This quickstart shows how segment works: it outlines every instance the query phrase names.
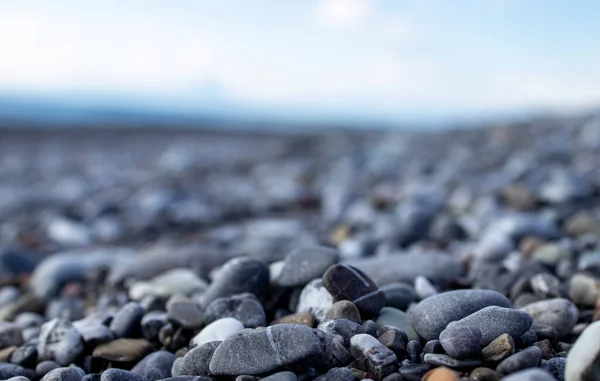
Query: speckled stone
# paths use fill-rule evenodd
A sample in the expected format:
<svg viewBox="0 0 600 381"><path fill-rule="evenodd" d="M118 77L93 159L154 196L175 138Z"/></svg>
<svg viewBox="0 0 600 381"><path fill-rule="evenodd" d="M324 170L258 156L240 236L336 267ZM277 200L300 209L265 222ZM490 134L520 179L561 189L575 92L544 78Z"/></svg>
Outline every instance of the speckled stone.
<svg viewBox="0 0 600 381"><path fill-rule="evenodd" d="M460 360L462 359L475 358L480 354L482 338L481 332L478 327L464 326L455 326L445 329L440 335L440 342L443 348L449 356Z"/></svg>
<svg viewBox="0 0 600 381"><path fill-rule="evenodd" d="M522 350L508 357L500 362L496 368L497 371L503 374L509 374L538 366L542 359L542 353L538 347L533 346Z"/></svg>

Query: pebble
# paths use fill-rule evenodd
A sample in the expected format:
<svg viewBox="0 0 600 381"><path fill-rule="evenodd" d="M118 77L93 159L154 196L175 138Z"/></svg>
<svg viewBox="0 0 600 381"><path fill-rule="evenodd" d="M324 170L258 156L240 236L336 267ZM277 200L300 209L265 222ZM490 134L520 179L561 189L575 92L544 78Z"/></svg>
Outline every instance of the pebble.
<svg viewBox="0 0 600 381"><path fill-rule="evenodd" d="M470 372L470 378L474 381L500 381L502 375L494 370L489 368L479 367Z"/></svg>
<svg viewBox="0 0 600 381"><path fill-rule="evenodd" d="M435 288L428 279L422 276L418 276L415 278L414 285L415 292L420 301L436 294L437 294L437 290Z"/></svg>
<svg viewBox="0 0 600 381"><path fill-rule="evenodd" d="M334 299L327 289L324 287L321 279L315 279L307 284L302 290L296 310L297 313L309 313L313 315L317 322L320 322L326 319L326 313L330 310L334 303Z"/></svg>
<svg viewBox="0 0 600 381"><path fill-rule="evenodd" d="M17 324L3 321L0 321L0 348L4 348L12 346L17 346L21 345L24 341L21 328Z"/></svg>
<svg viewBox="0 0 600 381"><path fill-rule="evenodd" d="M426 340L437 339L442 331L447 327L449 323L459 320L488 306L510 307L511 303L505 296L495 291L483 290L459 290L441 293L425 299L419 303L408 312L413 326L417 333Z"/></svg>
<svg viewBox="0 0 600 381"><path fill-rule="evenodd" d="M138 373L145 377L150 381L155 381L161 379L171 377L171 370L176 357L175 355L167 351L161 350L149 354L137 363L131 370L131 372Z"/></svg>
<svg viewBox="0 0 600 381"><path fill-rule="evenodd" d="M403 380L412 381L420 381L425 374L432 369L432 366L428 364L411 364L407 365L404 365L399 368L398 372L401 376Z"/></svg>
<svg viewBox="0 0 600 381"><path fill-rule="evenodd" d="M533 323L531 316L525 312L508 308L493 306L488 306L460 320L450 323L446 329L452 329L456 326L467 326L479 328L482 335L482 345L486 346L503 333L507 333L513 337L520 337L530 329Z"/></svg>
<svg viewBox="0 0 600 381"><path fill-rule="evenodd" d="M166 312L160 311L153 311L145 314L140 323L142 335L145 338L150 341L154 341L158 340L158 335L160 331L167 323L167 316Z"/></svg>
<svg viewBox="0 0 600 381"><path fill-rule="evenodd" d="M555 357L546 361L542 363L541 368L545 370L551 374L559 381L565 381L565 376L566 358L562 357Z"/></svg>
<svg viewBox="0 0 600 381"><path fill-rule="evenodd" d="M187 329L195 329L201 327L204 323L203 312L199 303L190 298L174 295L176 296L171 297L166 304L168 319Z"/></svg>
<svg viewBox="0 0 600 381"><path fill-rule="evenodd" d="M517 372L510 375L506 377L502 378L502 381L557 381L551 374L544 370L537 368L532 369L528 369Z"/></svg>
<svg viewBox="0 0 600 381"><path fill-rule="evenodd" d="M27 368L35 368L36 364L37 364L38 354L36 347L33 345L23 345L12 352L10 358L10 362Z"/></svg>
<svg viewBox="0 0 600 381"><path fill-rule="evenodd" d="M346 300L335 302L326 315L326 319L345 319L359 323L360 323L361 319L359 311L355 304L351 302Z"/></svg>
<svg viewBox="0 0 600 381"><path fill-rule="evenodd" d="M350 341L350 351L353 356L358 359L365 358L370 373L374 375L375 379L379 380L392 373L398 368L398 360L394 352L386 347L373 337L367 334L359 334L352 337Z"/></svg>
<svg viewBox="0 0 600 381"><path fill-rule="evenodd" d="M576 340L573 346L568 353L565 369L565 381L591 381L596 379L600 369L600 342L597 337L600 337L600 320L589 325Z"/></svg>
<svg viewBox="0 0 600 381"><path fill-rule="evenodd" d="M34 379L36 375L34 371L29 369L24 368L18 365L7 363L0 363L0 379L9 379L13 377L20 377L18 376L26 377L30 379Z"/></svg>
<svg viewBox="0 0 600 381"><path fill-rule="evenodd" d="M378 316L375 321L378 328L387 325L394 327L406 333L409 340L419 340L419 336L416 331L412 324L412 321L408 314L400 310L390 307L384 307L380 312Z"/></svg>
<svg viewBox="0 0 600 381"><path fill-rule="evenodd" d="M122 369L112 368L102 372L100 380L103 381L148 381L145 377L139 374L128 371Z"/></svg>
<svg viewBox="0 0 600 381"><path fill-rule="evenodd" d="M336 249L320 246L313 246L311 247L300 247L291 251L286 257L284 261L283 266L276 280L277 284L284 287L292 287L303 286L313 279L322 277L329 267L337 263L340 257L339 253Z"/></svg>
<svg viewBox="0 0 600 381"><path fill-rule="evenodd" d="M219 298L215 300L207 306L203 313L203 319L205 324L209 324L219 319L229 317L237 319L247 328L254 328L266 325L266 318L264 309L260 302L252 295L244 296L236 296L225 298Z"/></svg>
<svg viewBox="0 0 600 381"><path fill-rule="evenodd" d="M497 371L503 374L509 374L530 368L537 367L540 363L542 359L542 353L538 347L533 346L524 349L506 358L500 362L496 368Z"/></svg>
<svg viewBox="0 0 600 381"><path fill-rule="evenodd" d="M440 335L440 342L443 348L449 356L459 360L471 358L477 358L481 350L482 337L481 332L477 327L465 326L457 326L445 329Z"/></svg>
<svg viewBox="0 0 600 381"><path fill-rule="evenodd" d="M333 368L328 371L324 374L316 378L314 381L354 381L354 375L348 368L342 367L344 368Z"/></svg>
<svg viewBox="0 0 600 381"><path fill-rule="evenodd" d="M455 369L469 368L473 368L479 366L482 362L478 360L458 360L451 357L447 355L441 354L429 353L424 355L423 360L425 363L436 366L444 366Z"/></svg>
<svg viewBox="0 0 600 381"><path fill-rule="evenodd" d="M459 373L455 372L448 368L444 367L439 367L428 372L423 376L422 381L459 381L460 379Z"/></svg>
<svg viewBox="0 0 600 381"><path fill-rule="evenodd" d="M39 362L35 368L36 374L40 377L42 377L52 370L58 368L60 368L60 365L53 361L49 361L47 360L45 361Z"/></svg>
<svg viewBox="0 0 600 381"><path fill-rule="evenodd" d="M299 324L308 326L313 327L315 323L315 317L310 313L297 313L293 314L287 315L273 322L272 321L272 325L277 324Z"/></svg>
<svg viewBox="0 0 600 381"><path fill-rule="evenodd" d="M268 264L261 260L252 258L242 257L229 260L218 272L217 275L201 298L201 305L207 306L216 299L223 297L228 297L237 294L246 293L250 293L258 296L262 295L268 286L270 277Z"/></svg>
<svg viewBox="0 0 600 381"><path fill-rule="evenodd" d="M43 324L41 328L37 349L40 360L52 360L62 366L67 366L72 362L80 355L84 348L82 336L68 320L61 319L57 318Z"/></svg>
<svg viewBox="0 0 600 381"><path fill-rule="evenodd" d="M575 274L570 278L569 296L570 300L576 305L584 307L593 307L598 299L600 288L600 284L593 277L583 274Z"/></svg>
<svg viewBox="0 0 600 381"><path fill-rule="evenodd" d="M165 299L175 294L191 295L195 293L200 293L205 291L208 287L207 282L197 276L195 272L189 269L181 268L176 268L167 271L147 281L136 281L129 289L129 295L132 300L139 301L150 294Z"/></svg>
<svg viewBox="0 0 600 381"><path fill-rule="evenodd" d="M94 357L117 362L131 362L138 361L152 351L152 345L147 341L143 339L128 339L122 338L97 346L93 351L92 356Z"/></svg>
<svg viewBox="0 0 600 381"><path fill-rule="evenodd" d="M172 369L172 373L174 376L185 375L191 375L210 376L211 374L209 368L210 362L216 349L221 343L221 341L212 341L197 346L188 351L183 358L179 359L179 364L177 370L173 363Z"/></svg>
<svg viewBox="0 0 600 381"><path fill-rule="evenodd" d="M406 358L407 353L406 346L408 342L407 338L405 333L396 329L390 329L378 335L377 340L382 344L394 352L398 360L400 361Z"/></svg>
<svg viewBox="0 0 600 381"><path fill-rule="evenodd" d="M411 340L407 343L406 347L407 351L407 358L409 362L414 364L419 362L420 364L423 351L423 348L419 341L415 340Z"/></svg>
<svg viewBox="0 0 600 381"><path fill-rule="evenodd" d="M312 328L300 325L275 325L262 330L245 330L230 337L221 343L214 353L210 363L210 372L215 375L237 375L241 374L256 375L262 374L293 363L320 355L324 355L321 340ZM235 362L230 361L231 358L236 358ZM290 341L291 336L294 340Z"/></svg>
<svg viewBox="0 0 600 381"><path fill-rule="evenodd" d="M376 315L385 305L385 296L377 287L377 285L360 270L351 266L337 264L330 267L323 276L323 285L336 301L347 300L352 301L361 313L370 316Z"/></svg>
<svg viewBox="0 0 600 381"><path fill-rule="evenodd" d="M195 336L191 339L190 345L197 346L210 342L219 341L223 341L240 331L244 329L244 325L239 320L232 318L223 318L213 322L205 327Z"/></svg>
<svg viewBox="0 0 600 381"><path fill-rule="evenodd" d="M57 368L50 371L42 378L42 381L80 381L86 373L79 367L60 367L62 368Z"/></svg>
<svg viewBox="0 0 600 381"><path fill-rule="evenodd" d="M524 306L521 310L532 316L535 323L540 324L547 325L555 328L560 338L569 335L575 325L579 316L579 312L577 308L570 300L561 298L556 299L550 299L537 302Z"/></svg>
<svg viewBox="0 0 600 381"><path fill-rule="evenodd" d="M145 309L135 302L129 302L119 310L112 320L109 327L116 338L134 338L139 336L140 332L140 323L145 313Z"/></svg>
<svg viewBox="0 0 600 381"><path fill-rule="evenodd" d="M261 380L270 381L297 381L297 377L295 373L288 371L282 371L284 372L279 372L266 377L261 379Z"/></svg>
<svg viewBox="0 0 600 381"><path fill-rule="evenodd" d="M387 306L396 308L402 310L406 310L410 305L412 303L416 301L417 297L416 293L412 286L404 283L389 283L379 288L384 294L386 301L385 305Z"/></svg>
<svg viewBox="0 0 600 381"><path fill-rule="evenodd" d="M492 342L482 349L482 356L485 361L492 362L499 362L512 355L515 353L515 343L512 337L508 334L503 334L496 338Z"/></svg>
<svg viewBox="0 0 600 381"><path fill-rule="evenodd" d="M74 322L73 321L73 325L78 331L81 335L86 345L87 346L93 348L101 344L106 343L114 339L114 335L112 331L105 325L98 323L92 323L85 320L78 321Z"/></svg>

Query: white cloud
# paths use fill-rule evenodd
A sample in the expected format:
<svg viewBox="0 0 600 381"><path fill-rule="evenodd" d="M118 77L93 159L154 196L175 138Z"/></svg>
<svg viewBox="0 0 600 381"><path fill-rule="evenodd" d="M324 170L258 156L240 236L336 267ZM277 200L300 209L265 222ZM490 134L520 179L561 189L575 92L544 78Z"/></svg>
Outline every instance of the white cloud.
<svg viewBox="0 0 600 381"><path fill-rule="evenodd" d="M321 0L316 6L314 10L317 21L323 25L328 27L343 28L356 26L365 20L370 14L372 10L371 5L369 0Z"/></svg>

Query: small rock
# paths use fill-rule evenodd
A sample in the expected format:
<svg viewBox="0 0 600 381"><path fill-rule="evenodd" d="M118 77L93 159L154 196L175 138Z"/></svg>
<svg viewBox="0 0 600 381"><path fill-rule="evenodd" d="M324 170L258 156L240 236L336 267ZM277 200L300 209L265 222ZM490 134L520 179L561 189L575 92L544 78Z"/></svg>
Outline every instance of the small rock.
<svg viewBox="0 0 600 381"><path fill-rule="evenodd" d="M425 363L436 366L443 366L455 369L469 368L473 368L479 366L482 362L478 360L458 360L443 354L439 354L429 353L424 355L423 360Z"/></svg>
<svg viewBox="0 0 600 381"><path fill-rule="evenodd" d="M36 374L40 377L42 377L52 370L58 368L60 368L60 365L53 361L41 361L35 368Z"/></svg>
<svg viewBox="0 0 600 381"><path fill-rule="evenodd" d="M470 374L470 378L474 381L500 381L502 375L494 370L488 368L482 367L478 367L473 370Z"/></svg>
<svg viewBox="0 0 600 381"><path fill-rule="evenodd" d="M542 354L542 358L543 360L547 360L552 358L556 356L556 353L555 353L549 340L543 340L541 341L536 342L532 345L539 348Z"/></svg>
<svg viewBox="0 0 600 381"><path fill-rule="evenodd" d="M332 368L326 373L316 378L314 381L354 381L354 374L348 368L342 367L344 368Z"/></svg>
<svg viewBox="0 0 600 381"><path fill-rule="evenodd" d="M26 377L30 379L35 379L36 373L32 370L26 369L18 365L7 363L0 363L0 379L6 380L13 377L17 377L21 376Z"/></svg>
<svg viewBox="0 0 600 381"><path fill-rule="evenodd" d="M481 332L477 327L463 326L456 326L445 329L440 335L440 342L443 348L449 356L459 360L471 358L475 358L480 354L482 338Z"/></svg>
<svg viewBox="0 0 600 381"><path fill-rule="evenodd" d="M421 362L421 357L423 350L423 349L419 341L415 340L410 340L407 344L406 346L407 350L407 359L408 359L410 363L417 363Z"/></svg>
<svg viewBox="0 0 600 381"><path fill-rule="evenodd" d="M266 319L265 312L262 305L253 295L248 296L236 296L225 298L218 298L208 305L203 313L204 323L209 324L221 318L230 317L239 320L247 328L254 328L266 325Z"/></svg>
<svg viewBox="0 0 600 381"><path fill-rule="evenodd" d="M565 380L570 381L594 381L600 372L600 342L597 337L600 337L600 320L589 325L583 332L575 342L573 346L570 350L567 357L565 371Z"/></svg>
<svg viewBox="0 0 600 381"><path fill-rule="evenodd" d="M287 315L273 322L272 325L277 324L299 324L308 326L313 327L315 323L315 317L310 313L297 313L293 314Z"/></svg>
<svg viewBox="0 0 600 381"><path fill-rule="evenodd" d="M25 368L33 368L37 365L38 353L36 347L31 345L23 345L15 350L10 357L10 362L24 367Z"/></svg>
<svg viewBox="0 0 600 381"><path fill-rule="evenodd" d="M422 381L459 381L460 379L459 373L451 370L445 367L439 367L428 372L423 376Z"/></svg>
<svg viewBox="0 0 600 381"><path fill-rule="evenodd" d="M539 368L535 368L533 369L528 369L517 372L510 375L506 377L502 378L502 381L557 381L551 374L544 370Z"/></svg>
<svg viewBox="0 0 600 381"><path fill-rule="evenodd" d="M376 285L368 276L358 269L351 266L343 265L334 265L329 268L323 276L323 285L336 301L345 300L349 300L354 303L361 313L371 316L376 314L385 306L385 295L378 289Z"/></svg>
<svg viewBox="0 0 600 381"><path fill-rule="evenodd" d="M219 341L223 341L240 331L244 329L244 325L239 321L233 318L222 318L208 325L204 328L192 339L190 344L193 346L198 346L210 342Z"/></svg>
<svg viewBox="0 0 600 381"><path fill-rule="evenodd" d="M297 377L293 372L287 371L283 371L271 375L266 377L260 380L269 381L297 381Z"/></svg>
<svg viewBox="0 0 600 381"><path fill-rule="evenodd" d="M95 348L92 354L93 357L100 358L111 361L122 362L129 362L138 361L144 357L147 354L152 351L152 345L147 341L143 339L118 339L99 346Z"/></svg>
<svg viewBox="0 0 600 381"><path fill-rule="evenodd" d="M530 368L537 367L542 359L542 353L538 347L533 346L522 350L508 357L500 362L496 368L497 371L503 374L509 374Z"/></svg>
<svg viewBox="0 0 600 381"><path fill-rule="evenodd" d="M428 298L422 301L409 311L409 315L414 328L419 335L427 340L437 339L442 331L453 321L459 320L488 306L511 307L510 301L503 295L495 291L483 290L459 290L441 293Z"/></svg>
<svg viewBox="0 0 600 381"><path fill-rule="evenodd" d="M531 287L535 294L539 296L544 298L553 297L560 297L562 292L561 291L561 284L559 279L555 276L551 274L545 273L535 274L530 280Z"/></svg>
<svg viewBox="0 0 600 381"><path fill-rule="evenodd" d="M296 309L296 313L309 313L313 315L317 322L325 320L327 312L330 310L334 303L334 299L327 289L323 285L322 281L319 279L315 279L306 285L303 289L300 295L298 305Z"/></svg>
<svg viewBox="0 0 600 381"><path fill-rule="evenodd" d="M556 357L546 361L542 363L541 368L547 371L555 377L559 381L565 381L565 368L567 359L563 357Z"/></svg>
<svg viewBox="0 0 600 381"><path fill-rule="evenodd" d="M200 305L194 300L189 298L177 296L173 296L166 304L167 310L167 317L181 326L188 329L195 329L200 327L204 324L203 312Z"/></svg>
<svg viewBox="0 0 600 381"><path fill-rule="evenodd" d="M380 290L383 292L386 299L386 306L393 307L402 310L406 310L410 304L416 301L417 297L415 290L411 286L407 284L401 283L391 283L380 287Z"/></svg>
<svg viewBox="0 0 600 381"><path fill-rule="evenodd" d="M563 337L569 334L575 325L577 321L579 314L577 307L568 299L556 298L532 303L520 309L532 316L535 323L547 325L556 329L559 337Z"/></svg>
<svg viewBox="0 0 600 381"><path fill-rule="evenodd" d="M72 323L67 320L61 319L54 319L42 325L37 349L40 360L53 360L60 365L64 366L68 365L76 359L84 349L82 337L78 331L73 327Z"/></svg>
<svg viewBox="0 0 600 381"><path fill-rule="evenodd" d="M42 379L42 381L80 381L86 373L82 369L78 367L73 366L71 367L63 367L54 369L48 372Z"/></svg>
<svg viewBox="0 0 600 381"><path fill-rule="evenodd" d="M210 362L215 350L221 343L221 341L214 341L212 342L208 342L193 348L185 354L185 355L181 360L177 370L176 370L174 365L171 373L176 376L183 375L191 375L210 376L211 374L209 368Z"/></svg>
<svg viewBox="0 0 600 381"><path fill-rule="evenodd" d="M361 319L360 314L356 306L352 302L345 300L334 303L330 310L327 312L326 319L345 319L359 323L360 323Z"/></svg>
<svg viewBox="0 0 600 381"><path fill-rule="evenodd" d="M421 380L424 375L430 370L431 370L432 366L428 364L407 364L409 365L404 365L399 368L398 373L406 380Z"/></svg>
<svg viewBox="0 0 600 381"><path fill-rule="evenodd" d="M407 334L409 340L419 340L419 336L413 327L409 314L394 308L390 307L385 307L380 311L379 315L376 319L375 322L378 328L387 325L397 328Z"/></svg>
<svg viewBox="0 0 600 381"><path fill-rule="evenodd" d="M165 299L175 294L190 295L194 293L204 292L208 287L207 283L196 275L191 269L178 268L169 270L155 277L148 281L136 281L129 289L129 295L132 300L139 301L149 295L156 296Z"/></svg>
<svg viewBox="0 0 600 381"><path fill-rule="evenodd" d="M17 346L21 345L24 341L21 328L16 324L3 321L0 321L0 348L4 348L12 346Z"/></svg>
<svg viewBox="0 0 600 381"><path fill-rule="evenodd" d="M422 276L418 276L414 282L414 287L417 297L421 300L425 299L434 295L437 294L437 291L428 279Z"/></svg>
<svg viewBox="0 0 600 381"><path fill-rule="evenodd" d="M322 277L326 270L331 266L337 263L339 259L339 252L331 248L320 246L304 247L298 248L290 252L286 257L284 261L283 267L276 281L279 286L290 287L303 286L313 279Z"/></svg>
<svg viewBox="0 0 600 381"><path fill-rule="evenodd" d="M405 334L403 335L400 330L394 329L390 329L378 336L377 340L386 347L393 351L396 355L397 359L400 361L406 358L407 351L406 350L406 345L407 343Z"/></svg>
<svg viewBox="0 0 600 381"><path fill-rule="evenodd" d="M569 297L574 304L584 307L594 307L599 297L600 284L593 278L584 274L575 274L570 280Z"/></svg>
<svg viewBox="0 0 600 381"><path fill-rule="evenodd" d="M515 344L513 338L508 334L503 334L496 338L482 350L482 355L484 360L490 362L499 362L515 353Z"/></svg>
<svg viewBox="0 0 600 381"><path fill-rule="evenodd" d="M396 370L398 366L398 361L395 354L389 349L380 343L378 340L371 336L366 334L359 334L352 337L350 341L350 351L353 356L358 359L365 358L370 373L374 375L376 379L380 380L384 377L390 374Z"/></svg>
<svg viewBox="0 0 600 381"><path fill-rule="evenodd" d="M140 331L140 323L146 311L136 302L129 302L120 309L114 317L110 324L109 328L114 334L115 338L132 338L139 337Z"/></svg>
<svg viewBox="0 0 600 381"><path fill-rule="evenodd" d="M172 353L162 350L161 351L157 351L150 354L145 357L134 366L131 370L131 372L137 373L142 375L150 381L155 381L161 379L171 377L171 369L176 357Z"/></svg>
<svg viewBox="0 0 600 381"><path fill-rule="evenodd" d="M147 379L142 375L125 370L116 368L112 368L103 372L101 376L101 381L147 381Z"/></svg>

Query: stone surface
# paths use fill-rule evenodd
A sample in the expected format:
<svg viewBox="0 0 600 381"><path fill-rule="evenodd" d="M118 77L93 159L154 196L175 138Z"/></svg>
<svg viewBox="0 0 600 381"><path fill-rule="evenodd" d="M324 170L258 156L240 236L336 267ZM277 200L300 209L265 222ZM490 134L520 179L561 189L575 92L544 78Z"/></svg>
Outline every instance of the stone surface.
<svg viewBox="0 0 600 381"><path fill-rule="evenodd" d="M282 268L276 280L276 284L286 287L290 287L303 286L313 279L321 277L329 267L337 263L340 257L339 253L336 249L320 246L314 246L310 247L302 247L292 250L286 257Z"/></svg>
<svg viewBox="0 0 600 381"><path fill-rule="evenodd" d="M204 323L203 312L199 303L190 298L178 296L174 296L166 303L167 311L167 316L170 320L187 329L195 329L201 327Z"/></svg>
<svg viewBox="0 0 600 381"><path fill-rule="evenodd" d="M172 369L173 376L186 375L210 376L211 374L209 368L210 362L216 349L221 343L221 341L211 341L195 347L188 351L182 359L176 370L174 365Z"/></svg>
<svg viewBox="0 0 600 381"><path fill-rule="evenodd" d="M323 276L323 285L336 301L345 300L351 301L355 304L359 311L367 316L372 316L378 313L385 305L385 296L371 279L360 270L351 266L343 265L333 265L327 270Z"/></svg>
<svg viewBox="0 0 600 381"><path fill-rule="evenodd" d="M412 286L404 283L389 283L379 288L383 292L386 299L386 306L393 307L402 310L406 310L411 303L416 301L417 297L416 293Z"/></svg>
<svg viewBox="0 0 600 381"><path fill-rule="evenodd" d="M85 375L84 371L80 368L76 367L60 367L62 368L57 368L48 372L42 379L42 381L80 381L83 377Z"/></svg>
<svg viewBox="0 0 600 381"><path fill-rule="evenodd" d="M266 318L264 309L260 302L253 296L234 296L226 298L219 298L215 300L207 306L203 313L204 324L209 324L219 319L229 317L237 319L247 328L254 328L266 325Z"/></svg>
<svg viewBox="0 0 600 381"><path fill-rule="evenodd" d="M224 318L217 320L203 328L191 341L191 346L197 346L205 343L217 341L223 341L240 331L244 329L244 325L239 321L233 318Z"/></svg>
<svg viewBox="0 0 600 381"><path fill-rule="evenodd" d="M530 368L537 367L540 363L542 359L542 353L538 347L533 346L524 349L508 357L500 362L496 368L497 371L504 374L509 374Z"/></svg>
<svg viewBox="0 0 600 381"><path fill-rule="evenodd" d="M319 279L315 279L306 285L302 290L296 310L299 313L311 313L318 322L325 320L327 312L330 310L334 303L334 299L327 289L323 285L322 281Z"/></svg>
<svg viewBox="0 0 600 381"><path fill-rule="evenodd" d="M67 366L77 358L84 349L83 340L79 332L73 327L72 323L67 320L61 319L54 319L42 325L39 340L37 347L38 355L40 360L52 360L62 366Z"/></svg>
<svg viewBox="0 0 600 381"><path fill-rule="evenodd" d="M138 304L139 303L131 302L121 308L111 321L110 328L116 338L133 338L138 336L140 332L140 323L145 313L145 309Z"/></svg>
<svg viewBox="0 0 600 381"><path fill-rule="evenodd" d="M326 315L326 319L345 319L359 323L360 323L361 319L358 309L355 304L351 302L346 300L335 302Z"/></svg>
<svg viewBox="0 0 600 381"><path fill-rule="evenodd" d="M17 346L21 345L24 341L22 333L22 329L16 324L3 321L0 321L0 348L4 348L12 346Z"/></svg>
<svg viewBox="0 0 600 381"><path fill-rule="evenodd" d="M568 353L565 370L565 381L590 381L595 380L600 373L600 342L597 337L600 337L600 321L591 324L584 330Z"/></svg>
<svg viewBox="0 0 600 381"><path fill-rule="evenodd" d="M205 291L208 286L206 282L197 276L193 270L182 268L175 268L167 271L147 281L137 281L130 287L129 292L130 298L136 301L140 301L146 296L151 295L163 298L167 298L175 294L191 295L191 294Z"/></svg>
<svg viewBox="0 0 600 381"><path fill-rule="evenodd" d="M378 328L387 325L397 328L407 334L409 340L419 340L419 336L414 328L413 329L412 321L409 316L409 315L404 312L394 308L390 307L384 307L380 312L378 316L375 321Z"/></svg>
<svg viewBox="0 0 600 381"><path fill-rule="evenodd" d="M440 342L443 348L449 356L459 360L471 358L477 358L481 350L482 337L480 329L476 327L466 326L457 326L445 329L440 335Z"/></svg>
<svg viewBox="0 0 600 381"><path fill-rule="evenodd" d="M149 354L137 363L131 370L131 372L137 373L145 377L150 381L154 381L165 378L171 377L171 369L175 360L176 356L168 351L161 350Z"/></svg>
<svg viewBox="0 0 600 381"><path fill-rule="evenodd" d="M532 369L528 369L517 372L510 375L506 377L502 378L502 381L554 381L556 380L551 374L544 370L537 368Z"/></svg>
<svg viewBox="0 0 600 381"><path fill-rule="evenodd" d="M577 321L579 314L577 307L568 299L558 298L556 299L550 299L537 302L526 305L521 310L526 312L532 316L535 323L551 326L556 329L559 337L564 337L570 333Z"/></svg>
<svg viewBox="0 0 600 381"><path fill-rule="evenodd" d="M350 341L350 351L353 356L358 359L365 359L370 373L374 375L375 379L380 380L384 377L394 372L398 366L398 360L394 352L393 352L378 341L378 340L371 336L366 334L359 334L352 337Z"/></svg>
<svg viewBox="0 0 600 381"><path fill-rule="evenodd" d="M145 377L139 374L128 371L122 369L112 368L105 371L101 374L101 381L148 381Z"/></svg>
<svg viewBox="0 0 600 381"><path fill-rule="evenodd" d="M482 349L482 355L484 360L490 362L499 362L515 353L515 343L512 337L508 334L503 334L496 338L492 342Z"/></svg>
<svg viewBox="0 0 600 381"><path fill-rule="evenodd" d="M507 298L498 292L485 290L459 290L441 293L428 298L422 301L409 311L409 315L413 326L419 335L427 340L437 339L442 331L453 321L459 320L486 307L491 306L510 307L511 303Z"/></svg>
<svg viewBox="0 0 600 381"><path fill-rule="evenodd" d="M152 345L147 341L143 339L119 339L103 344L95 348L93 352L93 357L101 358L106 360L120 362L129 362L138 361L144 357L144 356L152 351Z"/></svg>
<svg viewBox="0 0 600 381"><path fill-rule="evenodd" d="M441 354L428 353L424 355L423 360L425 363L436 366L443 366L455 369L472 368L479 366L482 362L478 360L458 360L451 357L447 355Z"/></svg>

